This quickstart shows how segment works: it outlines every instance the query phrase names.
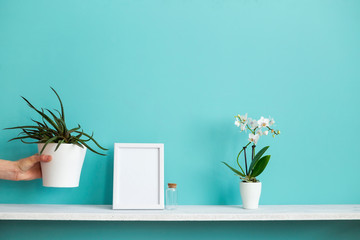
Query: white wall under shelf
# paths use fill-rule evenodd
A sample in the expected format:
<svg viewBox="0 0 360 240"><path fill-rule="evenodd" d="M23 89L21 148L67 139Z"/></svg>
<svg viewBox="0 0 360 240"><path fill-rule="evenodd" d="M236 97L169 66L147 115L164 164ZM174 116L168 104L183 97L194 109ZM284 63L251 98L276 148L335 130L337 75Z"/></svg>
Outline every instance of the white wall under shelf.
<svg viewBox="0 0 360 240"><path fill-rule="evenodd" d="M241 206L221 205L186 205L178 206L178 210L112 210L112 205L57 205L45 204L41 205L25 204L0 204L0 220L51 220L74 221L277 221L300 220L360 220L360 205L262 205L256 210L246 210L241 208Z"/></svg>

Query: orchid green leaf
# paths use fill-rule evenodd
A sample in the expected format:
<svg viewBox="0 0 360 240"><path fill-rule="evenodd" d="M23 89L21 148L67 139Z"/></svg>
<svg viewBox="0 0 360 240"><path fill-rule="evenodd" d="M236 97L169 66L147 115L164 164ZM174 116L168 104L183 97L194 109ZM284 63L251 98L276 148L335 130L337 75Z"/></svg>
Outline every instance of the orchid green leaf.
<svg viewBox="0 0 360 240"><path fill-rule="evenodd" d="M267 146L263 148L254 156L254 158L251 163L249 169L249 170L250 175L254 167L257 162L267 150L270 147L268 146Z"/></svg>
<svg viewBox="0 0 360 240"><path fill-rule="evenodd" d="M221 162L224 164L229 168L237 175L242 176L240 177L245 177L245 175L239 171L232 167L228 164L225 162Z"/></svg>
<svg viewBox="0 0 360 240"><path fill-rule="evenodd" d="M263 172L267 165L269 161L271 156L270 155L266 155L258 160L256 164L255 164L251 173L250 176L255 178L256 177L260 175Z"/></svg>

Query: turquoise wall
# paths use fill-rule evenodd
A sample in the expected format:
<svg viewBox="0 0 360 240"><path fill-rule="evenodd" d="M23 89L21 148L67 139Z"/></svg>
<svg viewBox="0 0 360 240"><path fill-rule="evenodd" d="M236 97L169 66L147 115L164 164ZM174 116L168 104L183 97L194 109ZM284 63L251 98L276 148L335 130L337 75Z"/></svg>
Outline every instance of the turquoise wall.
<svg viewBox="0 0 360 240"><path fill-rule="evenodd" d="M113 142L144 142L165 144L165 182L176 182L179 186L179 204L241 204L238 188L238 179L219 162L226 161L234 165L237 152L248 140L233 124L233 115L248 112L252 117L273 116L282 134L276 139L269 137L262 139L258 146L270 145L271 161L260 179L263 183L261 204L359 204L360 161L358 155L359 142L357 124L359 118L360 88L360 5L360 1L320 0L293 1L275 0L201 0L75 1L20 1L0 0L0 129L30 122L29 118L35 116L21 99L20 95L27 97L37 106L55 107L57 102L49 87L53 86L63 98L69 124L81 124L85 130L94 131L97 140L110 149L106 158L88 152L84 165L79 189L55 189L42 187L40 180L25 182L0 181L0 203L112 204L112 192ZM0 158L15 160L36 153L36 147L7 141L17 134L13 131L0 131ZM56 226L62 226L72 232L79 226L101 229L106 226L114 235L119 224L89 223L78 223L72 227L66 223L56 224L43 222L49 232ZM279 222L275 223L230 223L235 227L244 226L243 234L248 234L258 226L283 229L292 223ZM165 226L160 223L129 224L144 229L155 225L159 232ZM351 228L343 222L334 222L332 228ZM5 230L11 229L15 222L2 222ZM217 227L220 234L226 224L218 223ZM317 222L314 226L331 227L323 222ZM297 229L305 228L311 223L301 223ZM239 234L232 227L226 233ZM324 236L321 231L314 230L319 237ZM175 232L175 225L168 223ZM31 223L36 230L37 223Z"/></svg>

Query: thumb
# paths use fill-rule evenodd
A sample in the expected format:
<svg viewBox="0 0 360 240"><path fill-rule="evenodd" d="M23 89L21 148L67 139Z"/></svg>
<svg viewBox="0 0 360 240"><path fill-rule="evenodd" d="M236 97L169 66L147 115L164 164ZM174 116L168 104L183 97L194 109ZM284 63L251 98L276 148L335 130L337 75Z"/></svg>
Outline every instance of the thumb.
<svg viewBox="0 0 360 240"><path fill-rule="evenodd" d="M35 155L22 159L18 161L18 166L21 171L27 171L31 168L37 163L41 161L43 162L47 162L51 160L51 156L35 154Z"/></svg>

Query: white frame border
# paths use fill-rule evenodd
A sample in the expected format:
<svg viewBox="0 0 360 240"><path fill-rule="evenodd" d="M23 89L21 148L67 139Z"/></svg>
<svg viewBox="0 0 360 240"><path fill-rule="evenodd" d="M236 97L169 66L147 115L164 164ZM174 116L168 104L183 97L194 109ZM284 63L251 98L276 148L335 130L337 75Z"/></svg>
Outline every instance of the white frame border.
<svg viewBox="0 0 360 240"><path fill-rule="evenodd" d="M113 209L164 209L164 144L156 143L114 143L114 160L113 193ZM119 192L118 183L120 180L120 175L117 170L119 166L118 165L119 155L118 150L121 148L146 148L159 149L159 187L158 185L159 193L159 204L153 205L154 204L146 205L142 205L124 206L119 203Z"/></svg>

